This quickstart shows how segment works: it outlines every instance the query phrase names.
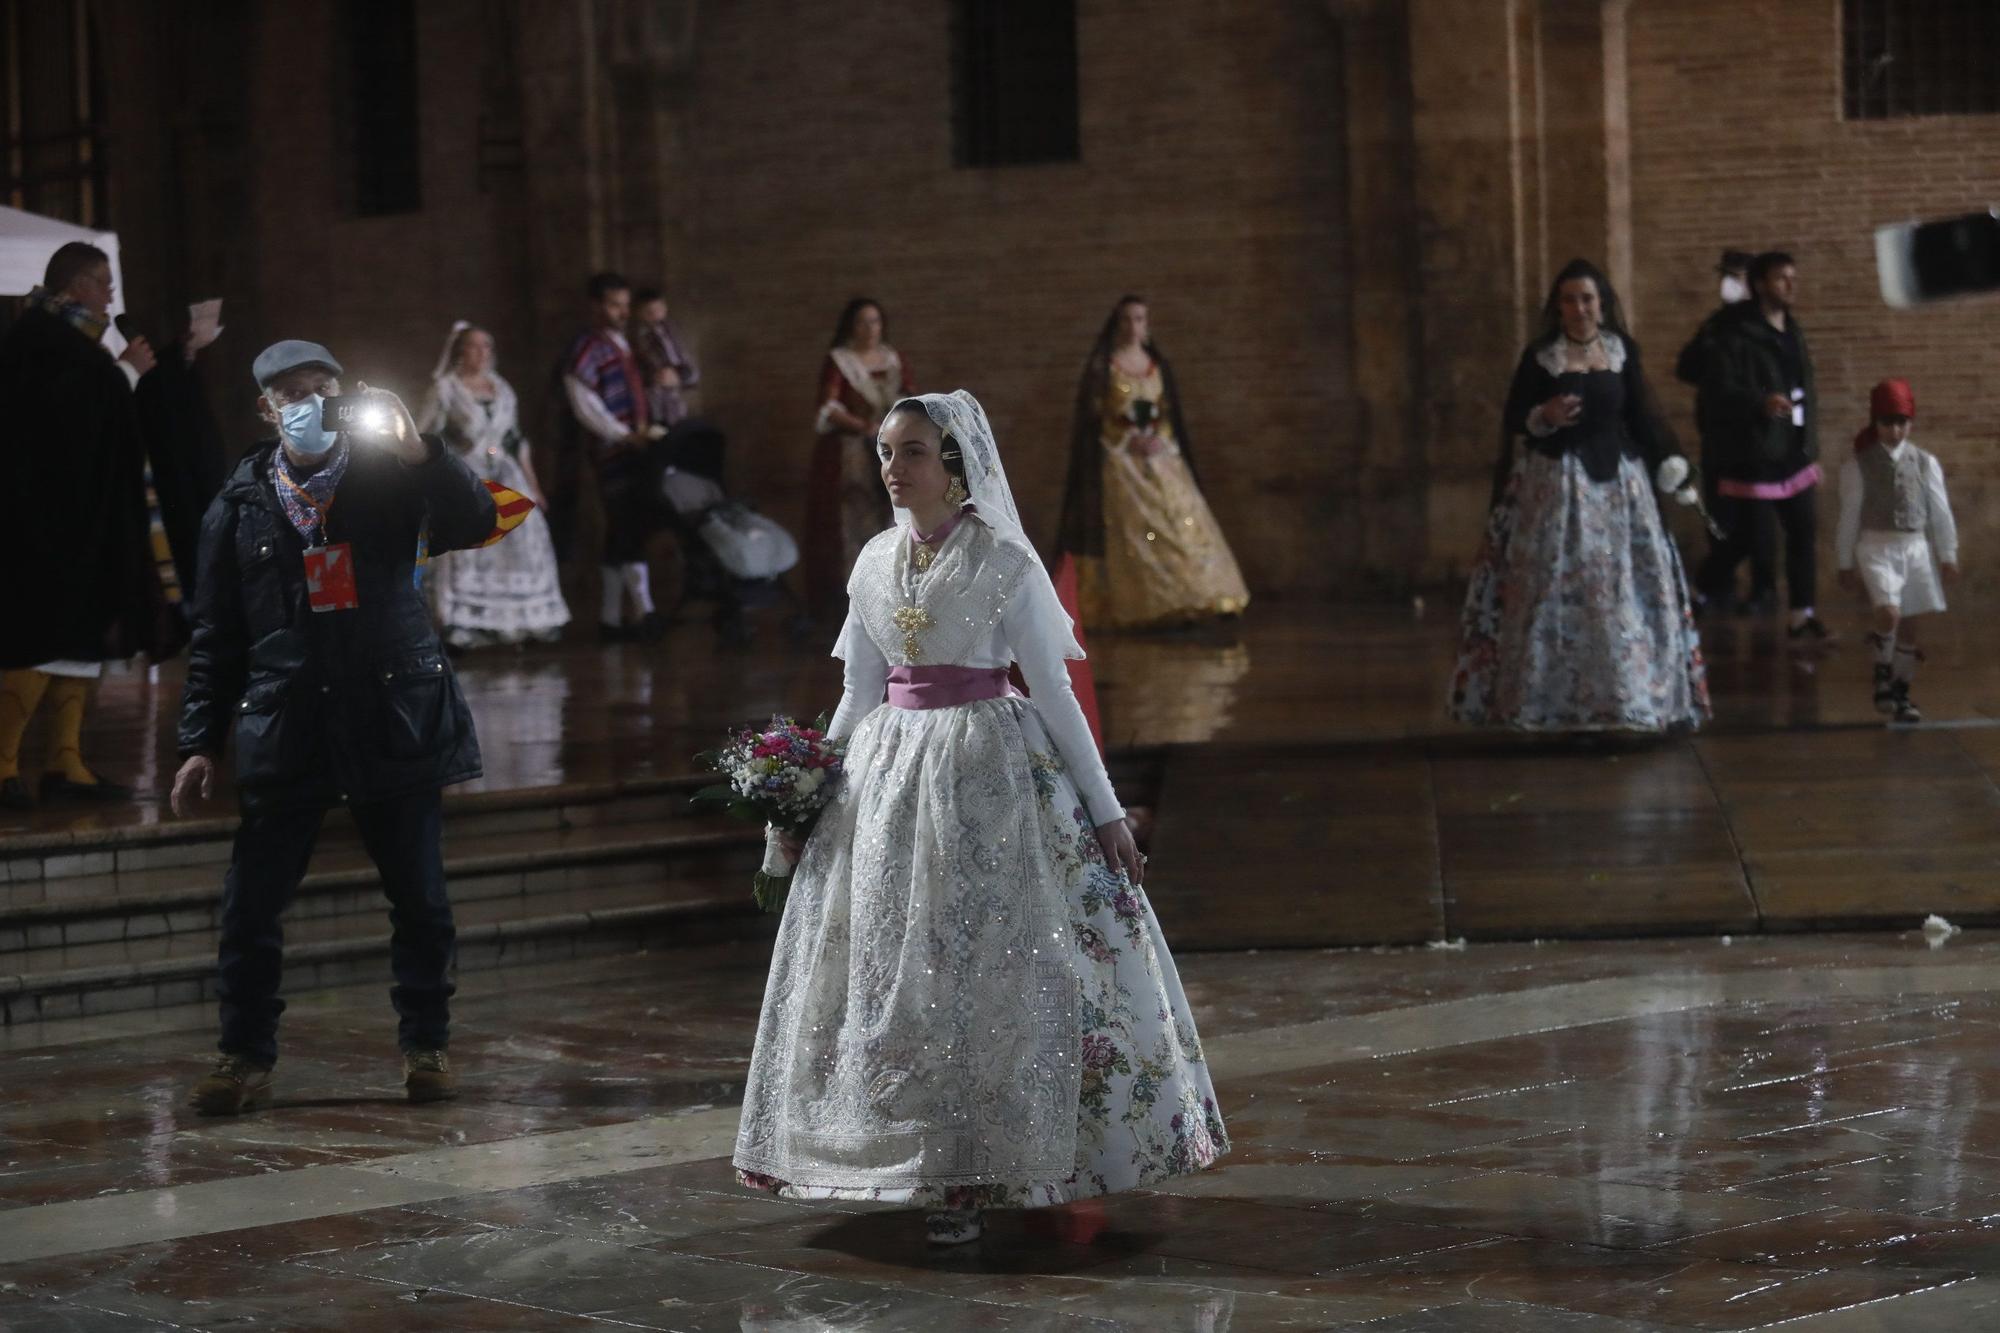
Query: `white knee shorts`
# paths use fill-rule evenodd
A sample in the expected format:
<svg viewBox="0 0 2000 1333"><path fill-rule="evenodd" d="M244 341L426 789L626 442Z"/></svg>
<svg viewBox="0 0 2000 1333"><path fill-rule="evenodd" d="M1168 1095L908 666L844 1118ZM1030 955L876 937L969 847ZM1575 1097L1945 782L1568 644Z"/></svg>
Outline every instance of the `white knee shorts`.
<svg viewBox="0 0 2000 1333"><path fill-rule="evenodd" d="M1941 577L1925 533L1869 531L1861 533L1856 546L1856 565L1872 605L1896 607L1905 616L1942 612L1946 607Z"/></svg>

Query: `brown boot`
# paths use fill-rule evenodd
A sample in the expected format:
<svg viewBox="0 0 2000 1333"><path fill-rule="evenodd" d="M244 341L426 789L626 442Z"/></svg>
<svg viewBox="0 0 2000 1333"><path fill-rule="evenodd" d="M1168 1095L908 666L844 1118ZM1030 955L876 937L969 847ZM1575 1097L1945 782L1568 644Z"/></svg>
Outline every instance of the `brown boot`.
<svg viewBox="0 0 2000 1333"><path fill-rule="evenodd" d="M456 1079L450 1067L446 1052L442 1049L426 1049L406 1052L403 1060L406 1094L411 1103L427 1103L453 1099L457 1093Z"/></svg>
<svg viewBox="0 0 2000 1333"><path fill-rule="evenodd" d="M272 1090L272 1076L270 1067L257 1064L244 1055L224 1054L218 1058L212 1070L198 1082L191 1091L190 1104L198 1113L205 1115L234 1115L268 1103Z"/></svg>

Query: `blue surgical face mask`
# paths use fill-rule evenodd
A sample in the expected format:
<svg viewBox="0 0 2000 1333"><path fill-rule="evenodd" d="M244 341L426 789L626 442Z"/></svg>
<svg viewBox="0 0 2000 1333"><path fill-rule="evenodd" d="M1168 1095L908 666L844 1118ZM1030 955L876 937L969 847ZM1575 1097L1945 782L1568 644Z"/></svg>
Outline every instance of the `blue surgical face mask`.
<svg viewBox="0 0 2000 1333"><path fill-rule="evenodd" d="M324 400L322 396L316 393L282 408L279 415L281 431L296 452L309 457L320 457L330 451L338 440L338 432L324 430L321 426L321 411Z"/></svg>

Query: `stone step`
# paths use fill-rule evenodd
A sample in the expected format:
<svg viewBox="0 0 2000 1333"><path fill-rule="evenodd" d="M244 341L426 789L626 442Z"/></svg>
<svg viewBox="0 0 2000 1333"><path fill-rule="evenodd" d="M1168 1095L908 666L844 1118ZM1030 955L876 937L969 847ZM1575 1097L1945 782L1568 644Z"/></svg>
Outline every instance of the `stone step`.
<svg viewBox="0 0 2000 1333"><path fill-rule="evenodd" d="M760 830L691 809L688 798L708 779L690 776L621 784L446 795L445 866L459 929L461 971L643 947L767 935L776 923L754 912L749 882L761 856ZM0 1025L203 1001L212 998L222 877L237 821L221 819L0 837ZM286 921L286 993L388 978L389 937L378 877L344 811L332 811ZM1132 776L1130 764L1113 767L1122 790Z"/></svg>
<svg viewBox="0 0 2000 1333"><path fill-rule="evenodd" d="M537 915L558 909L575 894L627 889L666 902L689 886L732 874L747 885L761 855L762 839L729 829L659 838L634 837L520 851L506 855L446 859L446 875L453 904L462 920L498 914ZM0 977L41 972L80 949L115 949L168 940L206 939L212 942L220 911L220 874L204 872L199 882L148 894L66 899L0 912ZM302 884L286 914L288 933L322 936L378 925L386 906L378 878L372 867L311 874Z"/></svg>
<svg viewBox="0 0 2000 1333"><path fill-rule="evenodd" d="M457 912L460 972L653 947L694 945L770 934L776 919L758 915L750 899L748 873L730 873L688 883L665 899L654 885L619 885L576 891L529 914L489 902ZM0 1021L7 1025L213 1000L216 938L213 930L36 952L53 964L24 975L7 973L0 960ZM366 928L324 932L287 923L284 991L290 995L332 986L389 979L389 934L379 913Z"/></svg>
<svg viewBox="0 0 2000 1333"><path fill-rule="evenodd" d="M84 826L54 833L14 834L0 839L0 903L32 901L35 883L225 864L238 821L231 817L109 827ZM692 775L615 784L586 784L502 792L446 793L444 804L446 840L648 822L708 821L689 806L689 799L708 779ZM319 847L322 855L343 847L359 850L358 834L344 809L329 810Z"/></svg>
<svg viewBox="0 0 2000 1333"><path fill-rule="evenodd" d="M687 863L705 867L720 857L752 860L763 842L759 831L746 825L718 822L714 826L661 834L653 824L616 825L479 839L446 838L446 876L455 901L500 896L525 896L564 891L577 882L590 882L589 868ZM220 905L222 867L188 866L109 875L83 876L10 886L19 896L0 905L0 954L17 949L168 933L188 926L176 919L190 912L208 913ZM346 900L379 901L379 875L359 845L320 848L292 906L295 915L308 916L341 912Z"/></svg>

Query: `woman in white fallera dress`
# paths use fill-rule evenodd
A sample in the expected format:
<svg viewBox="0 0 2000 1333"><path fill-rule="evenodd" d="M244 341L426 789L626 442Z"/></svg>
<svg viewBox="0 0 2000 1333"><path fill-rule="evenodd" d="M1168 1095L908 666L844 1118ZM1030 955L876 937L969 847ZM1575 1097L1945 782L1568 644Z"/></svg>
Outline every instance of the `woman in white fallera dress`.
<svg viewBox="0 0 2000 1333"><path fill-rule="evenodd" d="M1143 865L1069 682L1065 660L1082 655L1049 579L1023 532L984 410L968 392L900 401L881 426L878 454L899 522L866 544L849 578L849 612L834 653L845 660L843 696L828 733L847 740L846 781L804 845L781 924L747 1083L734 1163L743 1182L792 1199L873 1199L927 1207L931 1240L949 1244L978 1237L981 1208L1059 1205L1208 1168L1229 1146L1193 1021L1166 945L1140 884ZM1008 664L1018 663L1033 700L1008 685Z"/></svg>
<svg viewBox="0 0 2000 1333"><path fill-rule="evenodd" d="M517 398L510 384L494 370L493 339L485 330L460 320L452 327L419 418L424 430L438 433L477 475L533 499L538 507L502 541L486 547L449 553L429 562L428 591L432 613L446 642L456 648L555 641L571 616L560 590L558 566L528 443L519 431Z"/></svg>

